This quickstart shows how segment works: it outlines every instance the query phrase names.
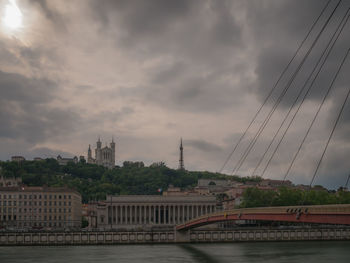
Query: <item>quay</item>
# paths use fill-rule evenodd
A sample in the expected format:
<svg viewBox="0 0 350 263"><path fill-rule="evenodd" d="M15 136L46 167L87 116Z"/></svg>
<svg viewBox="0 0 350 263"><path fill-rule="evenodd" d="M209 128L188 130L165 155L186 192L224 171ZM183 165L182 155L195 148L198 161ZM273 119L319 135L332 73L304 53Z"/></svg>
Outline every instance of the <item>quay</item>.
<svg viewBox="0 0 350 263"><path fill-rule="evenodd" d="M244 228L225 230L206 229L198 230L179 231L173 230L141 231L97 231L85 232L81 231L77 232L0 232L0 246L27 246L38 245L42 246L47 245L96 245L129 244L190 243L236 242L259 242L286 241L337 240L350 240L350 227L328 227L324 228L253 228Z"/></svg>

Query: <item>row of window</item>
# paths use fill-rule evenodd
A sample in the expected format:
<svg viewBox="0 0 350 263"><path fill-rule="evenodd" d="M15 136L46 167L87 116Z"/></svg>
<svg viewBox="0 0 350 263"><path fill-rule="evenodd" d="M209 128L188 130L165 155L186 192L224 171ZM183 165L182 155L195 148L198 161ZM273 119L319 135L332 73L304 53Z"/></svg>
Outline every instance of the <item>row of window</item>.
<svg viewBox="0 0 350 263"><path fill-rule="evenodd" d="M50 213L55 212L53 213L60 212L58 213L64 212L65 214L68 210L69 214L71 212L71 208L57 208L59 209L53 208L48 208L50 209L44 208L45 209L40 208L36 209L38 208L30 209L32 208L19 208L18 211L20 213L25 213L29 212L30 214L33 210L33 213L41 213L42 211L45 213L49 212ZM3 213L16 213L17 211L17 209L15 208L2 208L4 209L0 209L0 214L2 210Z"/></svg>
<svg viewBox="0 0 350 263"><path fill-rule="evenodd" d="M64 220L66 221L67 219L70 220L70 217L64 216L58 215L60 216L50 216L52 215L46 216L46 215L42 217L43 216L23 216L23 218L20 214L18 217L15 215L3 215L0 219L2 219L2 221L22 220L59 220Z"/></svg>
<svg viewBox="0 0 350 263"><path fill-rule="evenodd" d="M65 201L45 201L41 202L43 201L27 201L13 201L9 200L7 201L5 200L1 203L0 201L0 207L2 203L4 207L5 206L16 206L18 202L18 205L20 206L25 205L23 206L29 205L30 207L33 203L34 206L41 206L42 204L45 206L49 205L50 206L54 205L55 207L58 203L58 206L66 206L67 204L67 202ZM71 201L68 201L68 207L69 206L71 206Z"/></svg>
<svg viewBox="0 0 350 263"><path fill-rule="evenodd" d="M33 227L31 226L38 227L64 227L76 225L79 223L74 223L69 221L65 222L13 222L15 221L8 222L7 220L7 222L2 225L4 225L20 227Z"/></svg>
<svg viewBox="0 0 350 263"><path fill-rule="evenodd" d="M18 197L20 199L41 199L71 199L71 195L65 195L47 194L37 194L39 195L33 194L35 195L29 194L19 194ZM14 194L0 194L0 199L16 199L18 195Z"/></svg>

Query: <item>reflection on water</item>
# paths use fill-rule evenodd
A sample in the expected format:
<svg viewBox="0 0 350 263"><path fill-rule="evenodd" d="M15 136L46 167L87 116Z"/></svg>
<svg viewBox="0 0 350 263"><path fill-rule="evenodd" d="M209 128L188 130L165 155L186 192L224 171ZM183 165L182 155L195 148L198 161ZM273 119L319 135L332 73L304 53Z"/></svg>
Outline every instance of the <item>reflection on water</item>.
<svg viewBox="0 0 350 263"><path fill-rule="evenodd" d="M220 263L229 262L261 262L265 263L294 262L320 263L325 262L349 262L350 250L350 242L325 241L323 242L286 242L244 243L198 244L185 244L173 245L169 244L159 245L120 245L98 246L73 246L41 247L37 246L33 247L0 247L0 263L15 262L22 262L26 263L41 262L50 263L55 262L72 262L76 263L89 262L152 262L156 263L169 262L182 262L180 263L192 262L211 263L216 262Z"/></svg>
<svg viewBox="0 0 350 263"><path fill-rule="evenodd" d="M179 245L183 250L189 254L194 261L194 262L207 263L217 263L221 262L219 258L212 255L206 252L205 251L205 250L197 248L195 246L188 244L182 244L184 245Z"/></svg>

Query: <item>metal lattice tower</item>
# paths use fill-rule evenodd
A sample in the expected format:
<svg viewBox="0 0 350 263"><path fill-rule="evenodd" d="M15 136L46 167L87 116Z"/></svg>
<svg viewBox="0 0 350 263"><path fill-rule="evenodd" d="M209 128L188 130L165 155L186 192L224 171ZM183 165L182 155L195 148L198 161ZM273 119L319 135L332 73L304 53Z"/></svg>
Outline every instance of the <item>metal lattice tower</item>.
<svg viewBox="0 0 350 263"><path fill-rule="evenodd" d="M179 166L179 170L185 170L184 164L183 151L183 146L182 139L181 137L180 146L180 153Z"/></svg>

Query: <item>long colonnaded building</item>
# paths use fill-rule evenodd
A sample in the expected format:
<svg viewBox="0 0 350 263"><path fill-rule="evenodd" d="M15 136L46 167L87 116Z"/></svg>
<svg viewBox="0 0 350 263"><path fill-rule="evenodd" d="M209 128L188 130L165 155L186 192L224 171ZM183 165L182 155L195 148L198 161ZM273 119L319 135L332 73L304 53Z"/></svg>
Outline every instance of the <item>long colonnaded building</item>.
<svg viewBox="0 0 350 263"><path fill-rule="evenodd" d="M19 229L17 228L53 228L81 228L81 195L74 190L61 187L33 187L19 186L17 187L0 187L0 227Z"/></svg>
<svg viewBox="0 0 350 263"><path fill-rule="evenodd" d="M122 195L118 196L107 196L106 201L96 206L97 214L97 225L96 227L106 229L131 228L159 226L173 226L199 216L215 212L216 210L216 200L215 196L171 196L149 195Z"/></svg>

